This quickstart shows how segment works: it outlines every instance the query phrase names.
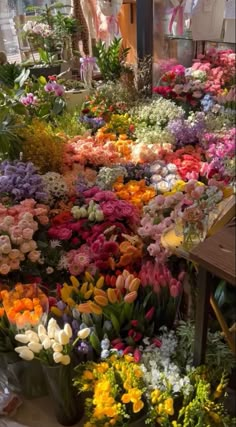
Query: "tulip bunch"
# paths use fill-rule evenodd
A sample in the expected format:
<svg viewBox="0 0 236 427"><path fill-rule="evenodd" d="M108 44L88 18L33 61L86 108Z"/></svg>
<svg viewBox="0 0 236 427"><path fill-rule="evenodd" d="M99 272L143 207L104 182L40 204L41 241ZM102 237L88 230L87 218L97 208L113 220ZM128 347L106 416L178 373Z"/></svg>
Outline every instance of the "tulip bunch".
<svg viewBox="0 0 236 427"><path fill-rule="evenodd" d="M56 364L69 365L71 362L71 357L74 346L80 340L84 340L90 335L90 328L84 328L78 332L77 338L73 343L73 334L71 326L67 323L64 326L62 330L54 318L50 319L46 329L41 323L38 327L36 332L29 329L20 334L16 334L15 339L18 342L25 345L16 347L15 350L23 360L31 361L36 358L47 364L52 365Z"/></svg>
<svg viewBox="0 0 236 427"><path fill-rule="evenodd" d="M139 286L140 286L140 280L126 270L124 270L122 274L118 276L115 283L113 287L109 287L108 289L102 289L104 282L104 278L100 278L96 285L96 287L92 290L90 299L86 302L78 305L77 308L80 313L95 314L100 315L109 311L110 305L118 304L116 305L120 306L126 303L131 304L137 299Z"/></svg>
<svg viewBox="0 0 236 427"><path fill-rule="evenodd" d="M48 309L48 299L46 296L36 284L31 284L25 285L18 283L11 292L6 290L1 292L3 302L3 306L10 324L19 329L23 329L28 327L32 328L36 326L40 323L44 322L47 317Z"/></svg>
<svg viewBox="0 0 236 427"><path fill-rule="evenodd" d="M132 180L125 184L122 181L122 179L118 179L116 183L113 186L117 196L121 199L126 200L138 207L138 208L142 209L143 205L147 204L154 196L155 198L156 193L155 189L147 186L145 180L138 181Z"/></svg>

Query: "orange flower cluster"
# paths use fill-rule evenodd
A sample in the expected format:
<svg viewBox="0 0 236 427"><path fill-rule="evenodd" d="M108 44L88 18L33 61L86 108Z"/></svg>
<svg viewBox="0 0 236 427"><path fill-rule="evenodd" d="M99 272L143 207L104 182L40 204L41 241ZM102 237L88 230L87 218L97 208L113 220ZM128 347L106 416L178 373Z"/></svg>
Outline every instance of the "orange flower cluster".
<svg viewBox="0 0 236 427"><path fill-rule="evenodd" d="M106 132L104 128L99 128L97 132L95 137L97 142L103 144L110 141L116 141L117 138L115 133L107 132Z"/></svg>
<svg viewBox="0 0 236 427"><path fill-rule="evenodd" d="M1 296L3 301L3 306L5 310L7 316L10 323L15 325L17 328L22 329L28 326L37 326L40 322L44 313L48 311L48 300L45 294L38 288L36 284L32 284L24 285L19 283L15 285L15 288L11 291L5 290L1 292Z"/></svg>
<svg viewBox="0 0 236 427"><path fill-rule="evenodd" d="M133 204L139 208L141 208L156 196L156 192L154 188L146 186L145 180L138 181L132 180L125 184L123 182L122 178L118 178L116 182L113 186L117 196L121 199L126 200Z"/></svg>
<svg viewBox="0 0 236 427"><path fill-rule="evenodd" d="M137 260L142 258L142 247L143 245L141 241L138 237L139 236L135 236L137 240L137 242L133 241L123 241L119 246L119 247L121 254L120 260L118 264L117 263L117 267L125 267L137 261ZM133 240L135 239L134 237Z"/></svg>
<svg viewBox="0 0 236 427"><path fill-rule="evenodd" d="M116 149L123 159L127 161L131 160L131 156L132 150L133 141L129 139L128 138L126 134L121 134L118 140L114 142L115 149Z"/></svg>
<svg viewBox="0 0 236 427"><path fill-rule="evenodd" d="M131 160L131 156L132 150L133 141L129 139L127 135L125 134L120 134L118 138L118 140L114 133L107 133L104 128L100 128L102 129L99 129L96 135L96 141L102 145L108 142L111 142L115 151L117 151L122 159L126 161L127 161Z"/></svg>

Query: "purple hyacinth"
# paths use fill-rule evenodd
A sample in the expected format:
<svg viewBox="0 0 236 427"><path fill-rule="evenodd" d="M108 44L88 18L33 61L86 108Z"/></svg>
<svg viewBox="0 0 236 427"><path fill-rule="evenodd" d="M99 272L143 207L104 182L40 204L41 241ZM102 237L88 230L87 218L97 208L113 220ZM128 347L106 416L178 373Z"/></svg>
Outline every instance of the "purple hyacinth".
<svg viewBox="0 0 236 427"><path fill-rule="evenodd" d="M43 182L41 177L38 173L34 165L30 162L25 163L20 161L8 162L10 161L3 161L0 165L0 194L10 196L13 202L18 202L28 198L32 198L38 201L42 202L47 200L48 195L45 190Z"/></svg>

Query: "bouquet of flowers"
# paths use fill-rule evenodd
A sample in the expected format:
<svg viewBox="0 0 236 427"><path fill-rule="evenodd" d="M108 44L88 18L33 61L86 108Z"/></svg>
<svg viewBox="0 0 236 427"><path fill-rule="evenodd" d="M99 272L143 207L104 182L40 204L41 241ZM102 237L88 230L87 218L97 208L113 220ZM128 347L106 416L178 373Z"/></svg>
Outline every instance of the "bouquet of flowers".
<svg viewBox="0 0 236 427"><path fill-rule="evenodd" d="M76 368L76 375L74 381L75 387L79 389L90 393L92 398L86 398L86 414L90 420L85 425L85 427L97 427L105 425L122 426L128 426L131 422L136 420L145 414L145 388L140 367L136 364L131 356L125 356L119 359L115 354L104 362L96 363L90 362Z"/></svg>

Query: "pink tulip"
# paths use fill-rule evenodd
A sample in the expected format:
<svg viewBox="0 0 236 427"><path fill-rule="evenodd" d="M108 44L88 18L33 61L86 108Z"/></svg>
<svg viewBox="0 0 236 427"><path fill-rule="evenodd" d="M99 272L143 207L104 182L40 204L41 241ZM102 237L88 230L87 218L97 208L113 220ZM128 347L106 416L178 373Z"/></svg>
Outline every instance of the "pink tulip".
<svg viewBox="0 0 236 427"><path fill-rule="evenodd" d="M152 341L155 346L159 348L160 348L162 344L161 341L156 338L153 338Z"/></svg>

